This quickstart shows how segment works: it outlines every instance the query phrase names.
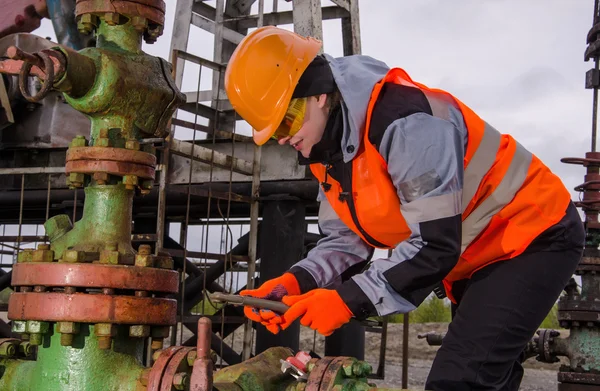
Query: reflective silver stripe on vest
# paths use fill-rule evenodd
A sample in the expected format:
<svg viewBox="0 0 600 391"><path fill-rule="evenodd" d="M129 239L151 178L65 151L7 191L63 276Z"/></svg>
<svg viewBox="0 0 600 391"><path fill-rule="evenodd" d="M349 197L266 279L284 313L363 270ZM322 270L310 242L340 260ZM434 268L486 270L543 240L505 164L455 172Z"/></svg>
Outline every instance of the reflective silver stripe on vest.
<svg viewBox="0 0 600 391"><path fill-rule="evenodd" d="M511 202L517 192L521 187L526 178L532 159L532 154L516 141L517 146L508 169L497 188L463 221L462 228L462 234L461 255L467 247L485 228L489 223L494 215L500 211L504 206ZM470 165L474 163L479 164L474 158Z"/></svg>
<svg viewBox="0 0 600 391"><path fill-rule="evenodd" d="M452 107L459 111L460 109L452 97L446 94L437 92L429 91L422 89L421 91L423 92L429 104L432 111L432 115L445 120L449 120L450 116L450 112L449 108Z"/></svg>
<svg viewBox="0 0 600 391"><path fill-rule="evenodd" d="M462 200L462 211L463 213L476 193L483 178L492 166L496 158L497 152L500 145L501 134L489 124L485 123L484 130L484 134L481 141L470 162L464 172L464 180Z"/></svg>

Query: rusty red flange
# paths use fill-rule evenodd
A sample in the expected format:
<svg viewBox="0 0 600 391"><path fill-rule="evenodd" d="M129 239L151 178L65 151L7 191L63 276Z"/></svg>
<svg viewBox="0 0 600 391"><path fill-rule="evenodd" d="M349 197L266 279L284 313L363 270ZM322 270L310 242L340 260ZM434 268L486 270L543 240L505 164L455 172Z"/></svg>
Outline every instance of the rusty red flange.
<svg viewBox="0 0 600 391"><path fill-rule="evenodd" d="M128 175L134 175L143 179L155 179L155 169L148 166L124 162L106 161L78 160L76 161L71 161L66 163L65 168L66 173L78 173L91 175L98 172L105 172L111 175L123 176Z"/></svg>
<svg viewBox="0 0 600 391"><path fill-rule="evenodd" d="M159 391L160 384L166 367L168 363L171 359L177 352L183 348L183 346L171 346L161 352L158 358L153 365L150 371L148 379L147 391Z"/></svg>
<svg viewBox="0 0 600 391"><path fill-rule="evenodd" d="M190 352L196 349L192 347L184 347L184 348L176 352L169 361L166 367L162 378L160 387L159 391L171 391L173 387L174 383L175 375L181 372L188 373L192 371L188 364L187 357Z"/></svg>
<svg viewBox="0 0 600 391"><path fill-rule="evenodd" d="M175 293L178 291L179 281L179 275L177 271L145 267L116 265L53 263L24 263L16 264L13 268L11 285L16 286L35 286L60 287L70 286L88 288L106 288Z"/></svg>
<svg viewBox="0 0 600 391"><path fill-rule="evenodd" d="M146 18L157 24L164 25L165 6L165 2L161 0L131 0L127 1L121 0L77 0L76 5L76 16L88 13L98 14L109 13L118 13L127 16L141 16Z"/></svg>
<svg viewBox="0 0 600 391"><path fill-rule="evenodd" d="M116 161L146 165L152 167L156 166L156 156L150 153L128 149L108 147L97 147L91 146L89 147L70 147L67 152L66 161L83 160L101 160Z"/></svg>
<svg viewBox="0 0 600 391"><path fill-rule="evenodd" d="M88 323L107 323L145 325L171 325L176 323L176 317L177 303L174 299L77 293L73 294L57 293L14 292L9 299L8 319L15 320L64 321Z"/></svg>

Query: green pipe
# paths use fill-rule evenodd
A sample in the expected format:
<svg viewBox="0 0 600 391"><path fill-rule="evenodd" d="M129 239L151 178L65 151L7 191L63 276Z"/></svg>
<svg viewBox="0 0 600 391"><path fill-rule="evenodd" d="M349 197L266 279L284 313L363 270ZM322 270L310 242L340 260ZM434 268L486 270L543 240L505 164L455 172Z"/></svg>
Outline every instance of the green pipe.
<svg viewBox="0 0 600 391"><path fill-rule="evenodd" d="M92 325L82 324L79 333L74 335L73 346L61 346L60 339L62 335L54 330L44 336L43 344L38 347L37 361L31 361L8 359L0 361L0 367L4 369L0 382L0 390L5 391L51 391L135 391L138 386L138 380L144 368L141 364L144 342L142 338L129 338L127 334L128 326L120 327L114 340L112 349L102 350L98 348L97 338L94 334Z"/></svg>

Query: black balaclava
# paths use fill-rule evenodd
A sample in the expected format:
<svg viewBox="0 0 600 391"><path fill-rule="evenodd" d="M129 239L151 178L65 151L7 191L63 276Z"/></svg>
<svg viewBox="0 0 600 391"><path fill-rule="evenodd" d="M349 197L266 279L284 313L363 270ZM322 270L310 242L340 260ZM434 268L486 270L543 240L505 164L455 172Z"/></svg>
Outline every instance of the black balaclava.
<svg viewBox="0 0 600 391"><path fill-rule="evenodd" d="M322 137L320 141L312 147L309 158L306 158L298 151L299 164L304 165L315 163L331 163L342 159L341 145L343 126L343 121L341 105L338 101L330 110L328 120ZM337 89L329 63L323 55L318 55L309 65L300 78L291 98L301 98L334 93Z"/></svg>

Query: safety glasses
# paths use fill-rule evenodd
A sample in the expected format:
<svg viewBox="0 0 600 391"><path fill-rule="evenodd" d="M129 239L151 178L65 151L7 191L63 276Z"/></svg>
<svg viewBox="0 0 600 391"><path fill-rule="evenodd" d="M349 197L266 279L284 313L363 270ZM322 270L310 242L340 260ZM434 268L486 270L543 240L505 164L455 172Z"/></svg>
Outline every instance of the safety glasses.
<svg viewBox="0 0 600 391"><path fill-rule="evenodd" d="M297 98L291 100L285 115L281 123L273 135L272 138L276 140L290 136L294 136L299 130L303 124L306 111L307 98Z"/></svg>

